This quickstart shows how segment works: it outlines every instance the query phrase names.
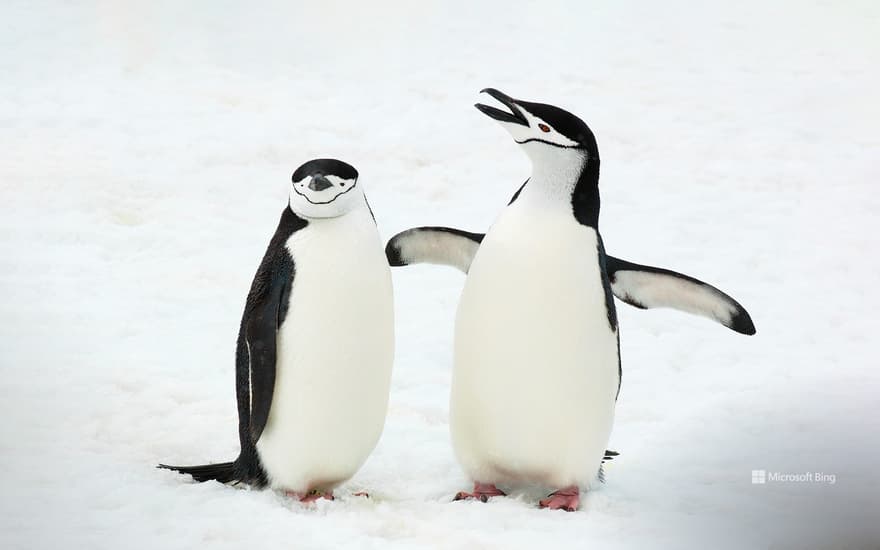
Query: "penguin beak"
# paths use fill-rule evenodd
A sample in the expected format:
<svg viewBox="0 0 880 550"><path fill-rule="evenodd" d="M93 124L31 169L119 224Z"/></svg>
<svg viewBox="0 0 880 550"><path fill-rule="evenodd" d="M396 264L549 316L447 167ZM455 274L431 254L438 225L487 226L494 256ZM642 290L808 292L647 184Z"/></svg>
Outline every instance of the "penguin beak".
<svg viewBox="0 0 880 550"><path fill-rule="evenodd" d="M479 103L475 104L475 107L488 116L500 122L516 124L529 127L528 122L514 99L498 90L493 88L485 88L479 93L486 93L497 100L505 106L510 109L509 113L503 110Z"/></svg>
<svg viewBox="0 0 880 550"><path fill-rule="evenodd" d="M326 178L321 174L313 176L309 184L308 188L314 191L321 191L333 187L333 184Z"/></svg>

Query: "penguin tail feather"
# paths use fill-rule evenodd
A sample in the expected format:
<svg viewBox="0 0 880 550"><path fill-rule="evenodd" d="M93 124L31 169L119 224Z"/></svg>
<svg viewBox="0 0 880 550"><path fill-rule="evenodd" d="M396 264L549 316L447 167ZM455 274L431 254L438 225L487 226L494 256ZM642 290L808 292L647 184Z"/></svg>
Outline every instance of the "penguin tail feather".
<svg viewBox="0 0 880 550"><path fill-rule="evenodd" d="M606 450L601 463L600 464L597 476L599 482L604 483L606 482L604 468L604 463L613 460L616 456L620 456L618 452L611 450Z"/></svg>
<svg viewBox="0 0 880 550"><path fill-rule="evenodd" d="M175 466L160 464L157 467L161 469L166 469L178 472L178 473L191 475L195 481L200 482L215 480L221 483L228 483L234 481L238 481L236 474L235 462L227 462L223 463L193 466Z"/></svg>

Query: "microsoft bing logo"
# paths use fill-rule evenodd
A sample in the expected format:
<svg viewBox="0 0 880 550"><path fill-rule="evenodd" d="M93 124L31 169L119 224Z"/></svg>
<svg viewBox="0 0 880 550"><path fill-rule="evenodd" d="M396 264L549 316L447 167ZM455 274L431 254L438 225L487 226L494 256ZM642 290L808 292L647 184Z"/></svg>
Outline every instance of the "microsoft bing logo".
<svg viewBox="0 0 880 550"><path fill-rule="evenodd" d="M789 472L769 471L762 469L757 470L751 470L751 484L766 484L783 482L814 483L825 483L831 485L835 485L837 480L836 474L821 472L810 471L806 472Z"/></svg>

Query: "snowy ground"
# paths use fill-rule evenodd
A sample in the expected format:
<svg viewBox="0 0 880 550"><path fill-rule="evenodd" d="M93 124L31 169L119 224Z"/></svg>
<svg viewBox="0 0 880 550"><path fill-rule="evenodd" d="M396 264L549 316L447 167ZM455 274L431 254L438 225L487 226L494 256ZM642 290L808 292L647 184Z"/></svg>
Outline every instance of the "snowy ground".
<svg viewBox="0 0 880 550"><path fill-rule="evenodd" d="M0 472L0 548L441 548L582 546L600 548L879 548L880 373L876 367L880 270L877 241L880 98L880 8L876 2L616 3L609 5L497 2L455 6L440 2L386 2L355 8L330 0L311 6L214 2L5 2L0 6L0 316ZM608 479L575 514L537 510L532 494L482 504L449 502L467 484L451 453L447 423L453 314L464 277L449 269L421 267L395 271L398 347L387 427L376 452L335 501L306 509L275 494L203 484L152 467L158 462L197 463L233 458L237 449L233 387L233 343L247 287L285 201L289 175L298 164L314 156L337 156L358 167L385 238L406 227L435 222L483 231L528 173L527 161L502 130L471 107L483 86L568 107L593 126L602 152L603 234L610 254L681 270L724 287L751 310L759 335L745 338L704 320L669 311L641 312L621 305L624 380L611 446L622 454L608 469ZM834 474L837 483L750 482L754 471ZM375 496L369 501L347 495L364 487Z"/></svg>

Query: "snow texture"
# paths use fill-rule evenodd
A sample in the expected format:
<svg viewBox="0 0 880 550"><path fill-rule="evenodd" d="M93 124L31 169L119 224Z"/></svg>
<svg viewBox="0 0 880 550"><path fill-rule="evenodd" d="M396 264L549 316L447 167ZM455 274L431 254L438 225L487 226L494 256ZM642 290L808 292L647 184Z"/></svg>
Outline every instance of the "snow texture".
<svg viewBox="0 0 880 550"><path fill-rule="evenodd" d="M0 10L0 260L1 470L0 547L9 549L88 548L552 548L880 548L880 375L877 366L879 256L877 252L880 98L880 4L873 2L540 2L212 2L4 1ZM482 503L450 501L456 491L470 487L452 455L447 425L453 319L464 276L453 269L425 265L394 270L397 349L386 429L373 456L333 501L306 508L275 493L196 483L153 466L160 461L185 464L232 459L237 452L233 346L247 288L284 206L292 170L308 158L333 155L358 167L384 238L413 225L443 224L483 232L528 175L529 163L503 130L471 106L486 85L523 99L556 103L582 116L596 133L603 159L601 227L608 253L634 261L679 270L721 287L749 308L759 334L748 338L703 319L667 310L641 311L620 304L624 378L610 447L622 453L606 469L607 484L588 494L577 514L537 510L535 493ZM836 481L752 483L752 469L769 472L834 474ZM365 488L374 498L352 496Z"/></svg>

